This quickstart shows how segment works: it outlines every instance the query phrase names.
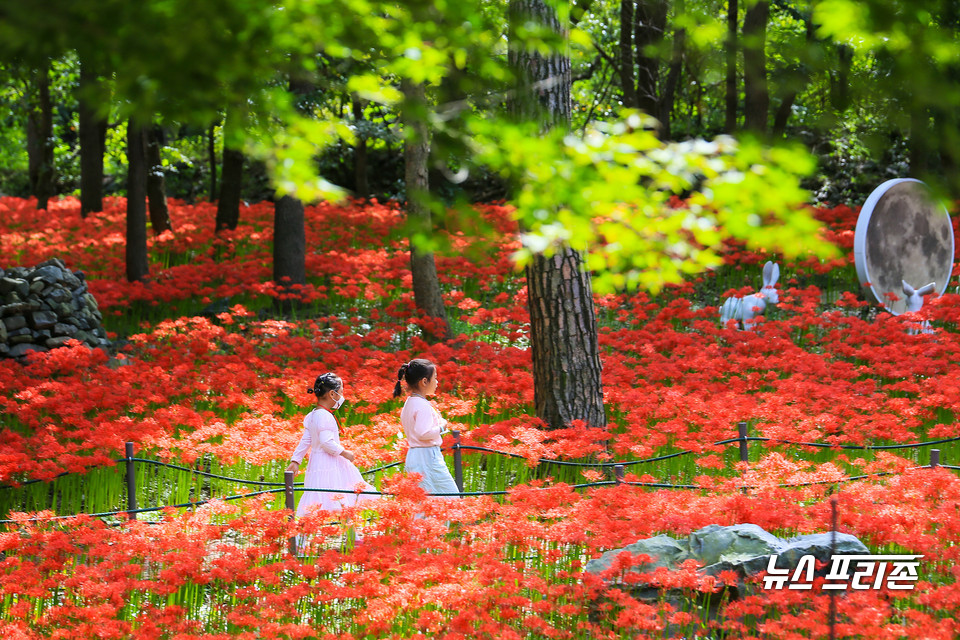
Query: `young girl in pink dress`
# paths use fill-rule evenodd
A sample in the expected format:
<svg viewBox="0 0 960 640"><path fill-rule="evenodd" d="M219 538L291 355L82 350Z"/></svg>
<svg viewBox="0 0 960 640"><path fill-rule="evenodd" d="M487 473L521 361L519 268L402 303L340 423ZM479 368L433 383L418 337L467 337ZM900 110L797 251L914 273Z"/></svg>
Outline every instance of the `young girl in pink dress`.
<svg viewBox="0 0 960 640"><path fill-rule="evenodd" d="M459 490L447 467L440 447L447 422L426 398L434 394L438 386L437 367L427 359L415 359L400 367L394 391L394 398L402 395L402 383L406 382L408 396L401 411L400 420L409 446L405 461L406 473L417 473L421 475L419 486L432 495L441 494L446 498L455 498Z"/></svg>
<svg viewBox="0 0 960 640"><path fill-rule="evenodd" d="M333 413L344 401L343 384L340 378L332 373L326 373L317 377L313 387L308 387L307 392L316 395L317 407L304 418L304 433L292 456L287 470L296 473L305 454L310 452L304 483L305 488L337 489L344 493L320 492L303 492L295 514L301 517L311 509L337 510L345 506L355 506L359 500L372 499L373 495L356 495L355 490L376 491L374 487L364 481L357 467L353 464L354 454L343 447L339 440L339 425Z"/></svg>

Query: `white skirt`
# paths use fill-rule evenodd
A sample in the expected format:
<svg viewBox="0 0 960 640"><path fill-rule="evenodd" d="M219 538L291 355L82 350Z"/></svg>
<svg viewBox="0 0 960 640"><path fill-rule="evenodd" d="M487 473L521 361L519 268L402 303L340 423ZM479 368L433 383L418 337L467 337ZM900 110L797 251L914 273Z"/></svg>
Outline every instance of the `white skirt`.
<svg viewBox="0 0 960 640"><path fill-rule="evenodd" d="M405 472L410 473L416 473L421 474L422 478L419 484L428 494L459 493L459 489L451 475L439 446L425 447L409 448L405 459ZM458 496L441 496L447 498L453 498Z"/></svg>

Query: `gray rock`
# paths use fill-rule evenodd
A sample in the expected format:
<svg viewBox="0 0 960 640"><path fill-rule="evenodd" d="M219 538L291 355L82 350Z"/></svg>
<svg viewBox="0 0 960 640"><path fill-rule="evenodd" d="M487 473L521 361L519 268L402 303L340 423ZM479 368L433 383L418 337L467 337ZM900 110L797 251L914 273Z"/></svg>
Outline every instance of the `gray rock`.
<svg viewBox="0 0 960 640"><path fill-rule="evenodd" d="M8 331L12 331L23 328L27 326L27 318L23 315L14 315L4 318L3 319L3 323Z"/></svg>
<svg viewBox="0 0 960 640"><path fill-rule="evenodd" d="M13 278L4 276L6 277L0 278L0 294L5 296L10 293L16 293L20 299L27 297L30 292L30 285L26 280L19 278Z"/></svg>
<svg viewBox="0 0 960 640"><path fill-rule="evenodd" d="M828 562L831 555L831 533L820 533L791 538L779 553L776 566L781 568L794 567L799 563L799 559L805 555L814 555L820 562ZM837 532L835 552L839 554L860 555L870 554L869 549L857 538L853 535Z"/></svg>
<svg viewBox="0 0 960 640"><path fill-rule="evenodd" d="M81 286L80 279L76 277L73 273L65 269L63 277L62 282L70 291Z"/></svg>
<svg viewBox="0 0 960 640"><path fill-rule="evenodd" d="M38 294L41 292L46 285L44 281L40 280L33 280L29 285L29 293Z"/></svg>
<svg viewBox="0 0 960 640"><path fill-rule="evenodd" d="M68 336L60 336L56 337L51 337L45 340L45 345L49 348L56 348L64 346L68 341L74 339Z"/></svg>
<svg viewBox="0 0 960 640"><path fill-rule="evenodd" d="M57 315L50 311L34 311L28 315L29 324L35 329L41 330L42 329L52 328L57 323L58 319Z"/></svg>
<svg viewBox="0 0 960 640"><path fill-rule="evenodd" d="M783 546L783 541L754 524L742 524L731 526L709 525L689 535L689 546L691 554L707 565L720 562L735 563L759 556L769 557L771 554L778 553Z"/></svg>
<svg viewBox="0 0 960 640"><path fill-rule="evenodd" d="M77 333L78 329L76 326L69 324L61 323L59 322L54 325L53 330L54 335L67 336L73 336Z"/></svg>
<svg viewBox="0 0 960 640"><path fill-rule="evenodd" d="M10 347L4 343L0 343L0 356L7 357L9 356L10 352Z"/></svg>
<svg viewBox="0 0 960 640"><path fill-rule="evenodd" d="M35 341L38 338L29 332L25 334L21 334L13 336L9 336L7 342L12 345L16 345L30 343Z"/></svg>
<svg viewBox="0 0 960 640"><path fill-rule="evenodd" d="M46 347L39 345L27 343L18 344L10 348L9 355L11 357L18 358L23 356L32 351L45 352L49 350Z"/></svg>
<svg viewBox="0 0 960 640"><path fill-rule="evenodd" d="M53 266L65 271L69 271L68 270L64 262L58 258L54 257L47 260L38 264L36 268L40 268L48 266Z"/></svg>
<svg viewBox="0 0 960 640"><path fill-rule="evenodd" d="M638 541L621 549L605 552L600 558L588 560L585 569L588 573L598 574L609 568L620 553L627 551L634 555L646 554L651 557L651 561L634 567L630 571L647 573L659 567L673 568L690 557L688 546L684 543L665 535L660 535L653 538Z"/></svg>
<svg viewBox="0 0 960 640"><path fill-rule="evenodd" d="M0 343L5 343L8 337L8 333L5 324L2 322L0 322Z"/></svg>
<svg viewBox="0 0 960 640"><path fill-rule="evenodd" d="M60 282L64 277L64 271L61 267L50 264L46 266L41 266L35 269L31 277L35 281L40 280L47 284L52 284Z"/></svg>

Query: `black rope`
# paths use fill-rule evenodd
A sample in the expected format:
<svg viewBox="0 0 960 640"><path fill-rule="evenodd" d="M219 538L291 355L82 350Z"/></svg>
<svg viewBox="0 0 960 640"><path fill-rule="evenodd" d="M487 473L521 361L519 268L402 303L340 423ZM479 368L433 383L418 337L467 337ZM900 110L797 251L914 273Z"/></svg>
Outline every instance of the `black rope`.
<svg viewBox="0 0 960 640"><path fill-rule="evenodd" d="M255 492L199 501L154 507L87 514L78 514L26 519L27 522L58 520L73 518L83 515L90 517L105 517L126 514L135 514L159 511L170 508L188 508L200 506L216 500L229 501L285 491L285 488L263 490ZM617 486L622 485L671 489L698 490L712 492L715 488L698 485L685 485L654 482L614 481L599 481L568 486L574 490L606 486ZM820 485L830 485L856 481L874 477L891 476L894 472L876 472L834 480L815 481L803 483L785 483L774 485L778 488L795 488ZM427 493L431 497L469 497L510 495L508 490L492 491L463 492L445 493ZM391 496L379 491L348 491L335 489L297 487L300 492L313 492L361 495ZM734 488L741 490L751 490L769 488L763 485L745 485ZM6 519L0 520L0 524L14 524L22 521ZM935 468L927 465L906 469L906 471ZM959 466L939 465L937 467L960 470ZM559 485L551 487L530 487L535 490L552 489Z"/></svg>

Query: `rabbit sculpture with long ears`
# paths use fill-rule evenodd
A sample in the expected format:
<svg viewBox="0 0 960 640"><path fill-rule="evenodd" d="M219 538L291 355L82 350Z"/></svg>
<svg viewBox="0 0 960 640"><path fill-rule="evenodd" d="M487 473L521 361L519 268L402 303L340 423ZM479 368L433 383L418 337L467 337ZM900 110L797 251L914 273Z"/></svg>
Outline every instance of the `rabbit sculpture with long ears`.
<svg viewBox="0 0 960 640"><path fill-rule="evenodd" d="M933 292L937 283L933 282L916 289L904 280L902 280L903 291L906 296L906 312L910 313L914 313L918 312L922 309L924 302L923 296ZM921 332L925 334L934 333L928 320L924 320L916 327L908 328L909 335L915 335Z"/></svg>
<svg viewBox="0 0 960 640"><path fill-rule="evenodd" d="M738 320L737 326L747 330L752 330L756 316L764 314L768 304L777 304L779 300L778 292L775 287L780 275L779 265L768 260L764 265L762 274L763 280L763 286L758 292L740 298L732 297L725 299L720 308L721 323L725 326L731 320Z"/></svg>

